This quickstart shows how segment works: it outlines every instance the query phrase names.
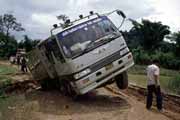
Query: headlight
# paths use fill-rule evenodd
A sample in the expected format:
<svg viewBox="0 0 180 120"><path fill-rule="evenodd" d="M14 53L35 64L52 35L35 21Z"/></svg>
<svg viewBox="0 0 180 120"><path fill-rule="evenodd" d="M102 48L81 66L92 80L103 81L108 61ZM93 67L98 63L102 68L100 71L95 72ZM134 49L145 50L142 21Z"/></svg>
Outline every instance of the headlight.
<svg viewBox="0 0 180 120"><path fill-rule="evenodd" d="M87 70L84 70L74 75L74 78L77 79L78 79L86 75L92 71L89 69L85 69Z"/></svg>

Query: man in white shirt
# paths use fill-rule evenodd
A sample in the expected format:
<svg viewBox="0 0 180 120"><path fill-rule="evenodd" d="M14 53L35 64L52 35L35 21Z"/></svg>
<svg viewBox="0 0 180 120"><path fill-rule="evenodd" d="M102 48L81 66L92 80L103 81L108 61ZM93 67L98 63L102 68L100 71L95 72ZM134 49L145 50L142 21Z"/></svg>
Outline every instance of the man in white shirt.
<svg viewBox="0 0 180 120"><path fill-rule="evenodd" d="M158 66L158 61L156 60L155 59L151 65L148 65L147 70L147 88L148 92L147 95L147 99L146 108L149 109L151 108L153 99L153 93L155 93L156 97L157 107L159 111L162 111L162 97L161 93L160 84L159 80L160 70Z"/></svg>

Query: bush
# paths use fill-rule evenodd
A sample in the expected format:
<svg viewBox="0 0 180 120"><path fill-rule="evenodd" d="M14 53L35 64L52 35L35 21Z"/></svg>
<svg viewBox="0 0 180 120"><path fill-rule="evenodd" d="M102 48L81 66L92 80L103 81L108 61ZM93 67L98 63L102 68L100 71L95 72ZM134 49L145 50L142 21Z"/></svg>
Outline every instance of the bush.
<svg viewBox="0 0 180 120"><path fill-rule="evenodd" d="M180 95L180 75L178 75L174 77L173 80L170 81L168 85L169 89Z"/></svg>
<svg viewBox="0 0 180 120"><path fill-rule="evenodd" d="M153 60L158 60L161 66L165 68L171 69L178 70L180 69L180 60L171 52L167 52L165 53L161 51L149 52L148 52L144 50L140 47L137 48L132 50L133 55L134 57L135 63L142 65L146 65L150 63Z"/></svg>
<svg viewBox="0 0 180 120"><path fill-rule="evenodd" d="M138 64L148 64L149 63L151 59L147 52L145 51L140 47L137 48L132 50L132 51L134 58L135 62Z"/></svg>
<svg viewBox="0 0 180 120"><path fill-rule="evenodd" d="M171 52L164 53L160 51L156 51L154 55L151 55L152 61L154 59L159 60L161 66L165 68L172 69L179 69L180 64L179 60L175 57L173 53Z"/></svg>

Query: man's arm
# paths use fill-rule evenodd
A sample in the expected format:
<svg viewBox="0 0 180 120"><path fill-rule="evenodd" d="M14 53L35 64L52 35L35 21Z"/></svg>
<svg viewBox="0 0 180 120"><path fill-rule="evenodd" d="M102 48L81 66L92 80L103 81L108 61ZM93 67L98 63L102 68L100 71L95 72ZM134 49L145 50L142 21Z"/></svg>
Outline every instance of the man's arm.
<svg viewBox="0 0 180 120"><path fill-rule="evenodd" d="M157 86L158 86L159 76L160 73L159 68L156 68L154 72L155 84Z"/></svg>
<svg viewBox="0 0 180 120"><path fill-rule="evenodd" d="M158 86L159 75L154 75L155 81L155 85Z"/></svg>

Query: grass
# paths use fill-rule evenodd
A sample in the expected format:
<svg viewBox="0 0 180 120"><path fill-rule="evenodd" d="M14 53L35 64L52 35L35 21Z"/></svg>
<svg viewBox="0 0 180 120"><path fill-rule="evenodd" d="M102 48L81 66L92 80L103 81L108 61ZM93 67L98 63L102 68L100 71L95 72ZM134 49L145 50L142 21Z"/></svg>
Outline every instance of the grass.
<svg viewBox="0 0 180 120"><path fill-rule="evenodd" d="M10 76L0 75L0 88L2 84L7 81L11 81L12 79Z"/></svg>
<svg viewBox="0 0 180 120"><path fill-rule="evenodd" d="M128 74L129 79L130 83L132 83L142 87L146 87L147 85L147 76L146 75L138 74ZM161 86L164 90L168 92L169 91L170 91L168 87L169 82L174 78L172 77L164 76L160 76L160 82Z"/></svg>
<svg viewBox="0 0 180 120"><path fill-rule="evenodd" d="M128 75L130 83L132 83L142 87L146 87L147 85L147 78L146 73L145 69L146 71L146 66L134 65L136 66L134 66L128 70ZM175 76L178 76L176 75L180 74L178 71L170 70L162 68L160 68L160 81L161 87L163 90L164 91L170 93L174 93L175 90L173 89L175 88L169 87L169 83L171 83Z"/></svg>
<svg viewBox="0 0 180 120"><path fill-rule="evenodd" d="M17 69L9 66L4 65L0 65L0 87L2 87L7 84L10 83L11 79L12 80L10 76L8 76L8 75L16 73Z"/></svg>
<svg viewBox="0 0 180 120"><path fill-rule="evenodd" d="M0 64L0 75L5 75L12 74L16 73L17 69L13 67L9 66L3 65Z"/></svg>
<svg viewBox="0 0 180 120"><path fill-rule="evenodd" d="M146 74L146 67L148 66L135 65L129 69L128 72L132 74ZM180 74L180 71L171 70L163 68L160 67L160 74L163 76L175 76L179 74Z"/></svg>
<svg viewBox="0 0 180 120"><path fill-rule="evenodd" d="M11 83L12 80L10 76L8 75L15 74L17 70L17 69L13 67L5 65L1 65L0 63L0 98L3 98L4 96L4 87Z"/></svg>
<svg viewBox="0 0 180 120"><path fill-rule="evenodd" d="M7 81L10 81L11 80L10 76L7 75L15 74L17 71L17 69L13 67L5 65L1 65L0 63L0 83Z"/></svg>

